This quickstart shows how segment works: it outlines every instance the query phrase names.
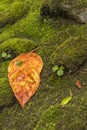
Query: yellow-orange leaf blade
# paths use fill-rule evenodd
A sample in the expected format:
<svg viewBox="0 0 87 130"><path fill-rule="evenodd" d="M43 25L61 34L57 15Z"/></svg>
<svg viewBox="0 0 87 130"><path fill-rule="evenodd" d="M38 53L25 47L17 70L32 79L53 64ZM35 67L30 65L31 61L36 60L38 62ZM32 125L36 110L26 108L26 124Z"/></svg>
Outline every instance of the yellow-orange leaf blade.
<svg viewBox="0 0 87 130"><path fill-rule="evenodd" d="M22 107L24 107L25 103L33 96L37 89L40 83L40 73L43 67L43 62L41 58L41 57L34 53L30 52L31 53L25 53L20 55L11 61L11 62L8 67L8 75L9 81L15 96L19 102Z"/></svg>

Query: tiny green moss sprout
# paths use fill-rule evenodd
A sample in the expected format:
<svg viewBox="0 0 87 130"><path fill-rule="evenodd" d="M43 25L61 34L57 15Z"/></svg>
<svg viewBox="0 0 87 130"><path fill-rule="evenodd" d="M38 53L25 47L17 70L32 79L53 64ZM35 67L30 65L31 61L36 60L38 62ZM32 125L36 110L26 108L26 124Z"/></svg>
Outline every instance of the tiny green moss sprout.
<svg viewBox="0 0 87 130"><path fill-rule="evenodd" d="M52 66L52 71L55 72L58 70L58 66L56 64L53 68Z"/></svg>
<svg viewBox="0 0 87 130"><path fill-rule="evenodd" d="M61 71L62 70L65 70L64 66L60 66Z"/></svg>
<svg viewBox="0 0 87 130"><path fill-rule="evenodd" d="M7 54L6 52L3 52L1 55L2 58L6 58Z"/></svg>
<svg viewBox="0 0 87 130"><path fill-rule="evenodd" d="M11 58L11 54L7 54L6 52L2 52L1 57L2 58L7 59Z"/></svg>
<svg viewBox="0 0 87 130"><path fill-rule="evenodd" d="M57 74L60 78L61 77L64 75L64 70L62 69L58 69Z"/></svg>
<svg viewBox="0 0 87 130"><path fill-rule="evenodd" d="M62 77L64 74L64 70L66 69L62 66L58 67L56 64L52 69L53 72L57 72L56 73L58 77Z"/></svg>
<svg viewBox="0 0 87 130"><path fill-rule="evenodd" d="M7 59L11 58L11 54L7 54L6 59Z"/></svg>

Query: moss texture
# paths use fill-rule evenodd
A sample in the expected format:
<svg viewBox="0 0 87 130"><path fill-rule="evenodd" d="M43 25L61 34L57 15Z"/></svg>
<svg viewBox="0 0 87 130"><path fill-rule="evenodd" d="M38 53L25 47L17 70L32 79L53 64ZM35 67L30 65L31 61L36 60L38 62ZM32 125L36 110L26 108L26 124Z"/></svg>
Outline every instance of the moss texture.
<svg viewBox="0 0 87 130"><path fill-rule="evenodd" d="M0 0L0 16L1 14L0 21L0 60L0 130L87 130L87 121L86 117L87 113L86 108L87 110L87 78L86 80L87 74L87 54L86 56L87 48L87 24L81 24L75 23L75 21L69 20L62 18L46 18L41 15L41 8L43 4L44 0L4 0L6 1ZM14 95L8 81L7 74L8 65L10 61L21 53L31 52L30 51L36 48L36 47L40 48L35 52L42 57L44 63L44 67L41 76L41 83L36 93L26 105L22 110ZM65 68L65 75L59 79L56 74L52 72L52 68L55 64L60 65L62 64ZM66 97L68 96L71 88L73 93L73 98L71 102L62 108L59 103ZM11 57L7 59L1 57L1 54L4 52L11 54ZM76 79L80 80L82 87L81 89L78 89L75 84ZM74 73L68 73L72 71Z"/></svg>
<svg viewBox="0 0 87 130"><path fill-rule="evenodd" d="M11 24L18 20L19 19L24 16L25 13L26 15L27 11L28 9L29 11L29 8L26 3L20 2L16 2L12 4L11 3L8 9L7 7L4 11L0 12L0 27L2 27L6 25L7 24Z"/></svg>
<svg viewBox="0 0 87 130"><path fill-rule="evenodd" d="M83 64L84 64L85 60L86 62L87 56L86 57L87 49L87 40L86 36L79 37L80 36L76 37L72 37L64 41L64 43L63 43L55 49L54 54L53 52L52 57L51 59L53 63L54 64L56 60L57 64L63 65L67 68L72 70L72 69L74 70Z"/></svg>
<svg viewBox="0 0 87 130"><path fill-rule="evenodd" d="M32 50L38 45L31 40L19 38L11 38L7 40L0 45L0 51L1 55L3 51L4 52L10 53L10 50L13 54L14 53L17 55L18 54L27 52Z"/></svg>
<svg viewBox="0 0 87 130"><path fill-rule="evenodd" d="M82 99L84 96L83 94L80 98L76 97L75 96L74 102L74 104L72 99L72 104L70 104L63 108L57 104L48 108L42 115L34 130L42 130L40 129L47 130L47 129L54 130L62 130L60 129L65 130L65 129L69 130L71 129L74 130L82 130L87 128L86 123L86 116L85 114L84 118L80 118L83 117L84 113L83 115L84 111L83 113L84 110L87 115L86 106L87 108L87 93L85 93L85 98L83 102L83 99ZM76 118L74 118L74 115L76 115ZM76 102L77 99L78 101L78 104ZM79 104L78 108L77 106Z"/></svg>
<svg viewBox="0 0 87 130"><path fill-rule="evenodd" d="M12 103L13 101L13 97L14 97L10 86L8 82L8 80L6 77L5 79L3 75L3 78L0 78L0 107L5 107L3 106L8 105Z"/></svg>

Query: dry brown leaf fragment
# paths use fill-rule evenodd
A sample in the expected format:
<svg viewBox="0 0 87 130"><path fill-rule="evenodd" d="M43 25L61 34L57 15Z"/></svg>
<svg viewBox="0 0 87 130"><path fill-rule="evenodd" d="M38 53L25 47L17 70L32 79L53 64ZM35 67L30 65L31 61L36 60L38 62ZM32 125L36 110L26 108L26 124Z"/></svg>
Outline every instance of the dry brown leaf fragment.
<svg viewBox="0 0 87 130"><path fill-rule="evenodd" d="M43 62L41 58L41 57L36 54L32 52L28 53L24 53L19 55L19 56L12 60L8 67L8 75L9 81L15 96L19 102L22 107L24 107L25 103L28 102L28 101L35 93L38 88L38 87L40 83L40 73L43 67Z"/></svg>
<svg viewBox="0 0 87 130"><path fill-rule="evenodd" d="M78 80L77 79L75 83L78 88L79 88L83 87L81 86L81 82Z"/></svg>

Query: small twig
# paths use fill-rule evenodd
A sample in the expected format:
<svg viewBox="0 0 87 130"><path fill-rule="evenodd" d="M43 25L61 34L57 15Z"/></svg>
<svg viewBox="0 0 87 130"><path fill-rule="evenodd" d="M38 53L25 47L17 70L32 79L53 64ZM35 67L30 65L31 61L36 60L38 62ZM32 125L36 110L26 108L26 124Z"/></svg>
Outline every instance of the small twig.
<svg viewBox="0 0 87 130"><path fill-rule="evenodd" d="M38 50L40 47L37 47L30 52L32 53Z"/></svg>

